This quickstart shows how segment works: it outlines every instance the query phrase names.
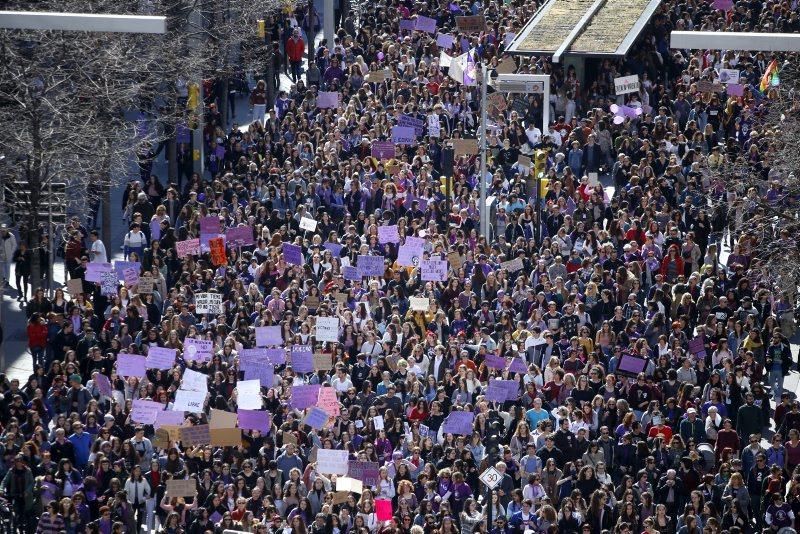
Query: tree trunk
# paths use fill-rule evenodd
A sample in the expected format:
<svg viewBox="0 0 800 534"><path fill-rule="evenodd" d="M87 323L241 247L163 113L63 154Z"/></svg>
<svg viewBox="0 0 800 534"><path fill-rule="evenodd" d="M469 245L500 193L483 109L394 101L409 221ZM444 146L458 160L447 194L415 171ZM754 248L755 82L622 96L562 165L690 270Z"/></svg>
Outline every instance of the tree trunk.
<svg viewBox="0 0 800 534"><path fill-rule="evenodd" d="M166 150L166 156L168 160L168 177L169 183L173 183L177 184L178 176L177 147L177 142L174 129L170 128L173 130L167 141Z"/></svg>

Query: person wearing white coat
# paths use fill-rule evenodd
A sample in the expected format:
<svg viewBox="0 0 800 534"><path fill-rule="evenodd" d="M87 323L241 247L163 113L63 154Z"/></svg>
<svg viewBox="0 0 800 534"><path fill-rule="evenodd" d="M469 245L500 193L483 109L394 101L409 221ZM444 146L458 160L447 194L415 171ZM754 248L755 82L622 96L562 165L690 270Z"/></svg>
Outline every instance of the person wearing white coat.
<svg viewBox="0 0 800 534"><path fill-rule="evenodd" d="M11 233L7 225L3 224L0 227L0 285L5 286L9 284L10 278L10 267L13 260L13 255L17 248L17 240L13 233Z"/></svg>
<svg viewBox="0 0 800 534"><path fill-rule="evenodd" d="M130 477L125 481L124 489L127 495L127 501L131 506L136 517L137 532L141 531L141 526L145 519L145 510L146 504L152 493L149 483L143 478L141 467L137 465L132 468Z"/></svg>

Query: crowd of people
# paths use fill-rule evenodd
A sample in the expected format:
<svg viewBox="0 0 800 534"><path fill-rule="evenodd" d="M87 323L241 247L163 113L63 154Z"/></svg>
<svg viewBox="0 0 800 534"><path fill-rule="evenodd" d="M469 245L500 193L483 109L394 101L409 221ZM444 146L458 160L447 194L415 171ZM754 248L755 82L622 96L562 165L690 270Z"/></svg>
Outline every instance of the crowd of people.
<svg viewBox="0 0 800 534"><path fill-rule="evenodd" d="M480 176L479 155L458 153L451 164L444 156L447 140L476 138L482 103L478 87L452 77L440 54L489 63L493 77L510 39L540 6L530 1L449 2L389 0L359 3L359 13L343 12L334 43L322 42L305 71L299 61L296 28L313 19L301 7L272 24L278 70L287 69L296 83L267 110L265 82L251 86L255 121L246 128L224 123L213 105L205 118L206 172L165 181L147 168L123 195L125 262L110 292L102 272L112 256L98 235L72 220L65 262L72 283L49 298L40 289L24 300L34 372L25 383L2 376L0 486L19 532L106 534L150 529L168 534L235 531L291 534L614 533L793 532L800 518L800 405L782 385L794 365L794 293L758 276L757 238L746 224L767 189L734 191L723 178L727 166L744 164L770 178L771 125L759 120L774 103L760 83L774 58L762 53L669 50L672 29L799 31L797 11L784 2L742 0L727 12L707 3L663 1L626 59L599 59L588 73L552 64L549 57L514 58L519 72L551 74L551 101L530 94L523 107L509 105L490 114L487 175ZM197 438L213 413L239 414L237 444L216 445L213 433ZM415 144L396 145L395 157L373 157L372 143L389 141L402 115L418 125ZM716 82L721 69L739 70L742 95L698 91L698 81ZM438 47L434 33L400 29L401 19L434 18L439 32L453 35L452 48ZM354 480L317 459L326 448L347 452L348 469L371 467ZM497 201L489 236L479 233L481 179ZM208 391L201 407L162 424L185 393ZM487 30L471 35L457 31L455 16L485 15ZM642 83L639 92L616 96L613 78L635 73ZM242 407L254 404L269 420L265 429L245 428ZM216 239L240 227L251 229L251 238L229 243L220 258ZM730 212L723 201L734 195L753 195L752 211ZM490 498L478 476L493 466L501 478ZM0 248L6 261L31 261L16 245ZM319 93L339 92L339 106L319 108ZM611 104L643 111L616 122ZM262 327L280 327L280 343L259 338ZM172 363L152 363L155 348L174 351ZM175 480L191 481L192 494L169 494ZM255 375L262 387L250 399L240 394ZM298 403L307 386L319 386L316 402ZM544 165L541 191L527 158ZM147 369L130 370L131 355L147 356ZM221 295L220 309L208 309L209 293ZM298 347L309 347L315 365L308 366ZM210 342L211 350L198 356L196 340ZM543 105L556 120L543 128ZM447 261L444 278L431 266ZM377 274L369 257L382 257ZM331 340L330 318L340 325Z"/></svg>

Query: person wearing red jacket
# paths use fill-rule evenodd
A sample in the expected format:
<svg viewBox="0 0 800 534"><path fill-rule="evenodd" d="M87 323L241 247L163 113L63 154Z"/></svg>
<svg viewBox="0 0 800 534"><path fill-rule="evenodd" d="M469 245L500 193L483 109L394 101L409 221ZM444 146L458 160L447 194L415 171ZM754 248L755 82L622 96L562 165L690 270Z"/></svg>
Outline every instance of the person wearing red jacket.
<svg viewBox="0 0 800 534"><path fill-rule="evenodd" d="M303 56L305 52L305 43L300 33L300 28L295 28L292 35L288 40L285 46L286 55L291 68L291 76L294 83L296 83L301 74L301 68Z"/></svg>
<svg viewBox="0 0 800 534"><path fill-rule="evenodd" d="M46 351L48 330L45 319L38 313L34 312L31 316L27 328L28 344L33 360L33 366L34 370L38 366L46 367Z"/></svg>
<svg viewBox="0 0 800 534"><path fill-rule="evenodd" d="M661 264L661 273L667 282L674 283L678 276L684 273L684 262L679 253L677 245L671 245Z"/></svg>

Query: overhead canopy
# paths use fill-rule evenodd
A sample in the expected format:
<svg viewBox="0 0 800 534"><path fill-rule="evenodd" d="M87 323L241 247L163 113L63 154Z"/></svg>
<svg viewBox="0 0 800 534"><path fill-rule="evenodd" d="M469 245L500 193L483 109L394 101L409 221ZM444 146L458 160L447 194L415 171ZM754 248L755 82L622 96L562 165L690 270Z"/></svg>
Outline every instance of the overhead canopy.
<svg viewBox="0 0 800 534"><path fill-rule="evenodd" d="M551 55L556 52L570 33L579 25L584 25L576 39L566 48L565 55L604 57L625 56L659 5L661 0L607 0L592 16L586 17L596 0L549 0L522 29L512 42L508 49L509 53L521 55Z"/></svg>

